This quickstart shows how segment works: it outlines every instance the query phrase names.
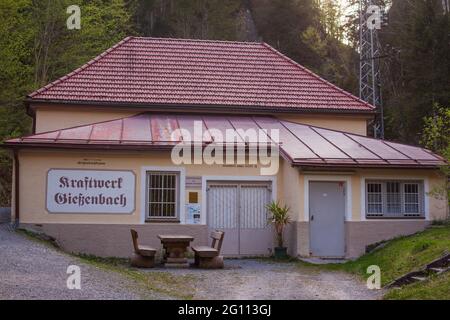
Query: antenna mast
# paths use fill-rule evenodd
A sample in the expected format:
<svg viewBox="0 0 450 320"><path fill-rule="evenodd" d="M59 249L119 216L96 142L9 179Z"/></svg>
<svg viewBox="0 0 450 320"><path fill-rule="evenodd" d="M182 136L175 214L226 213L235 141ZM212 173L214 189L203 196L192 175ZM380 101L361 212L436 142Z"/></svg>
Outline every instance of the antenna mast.
<svg viewBox="0 0 450 320"><path fill-rule="evenodd" d="M373 0L360 0L359 6L360 22L359 28L360 32L360 98L376 107L376 116L372 124L375 138L384 139L384 120L382 98L381 87L380 58L381 48L378 36L378 32L384 19L384 10L378 5L379 1Z"/></svg>

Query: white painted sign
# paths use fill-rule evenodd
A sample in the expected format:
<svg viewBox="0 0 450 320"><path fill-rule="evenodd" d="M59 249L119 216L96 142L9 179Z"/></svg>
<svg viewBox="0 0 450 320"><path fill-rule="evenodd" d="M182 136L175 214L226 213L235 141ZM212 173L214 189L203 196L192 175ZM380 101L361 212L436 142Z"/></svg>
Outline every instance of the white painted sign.
<svg viewBox="0 0 450 320"><path fill-rule="evenodd" d="M47 182L47 191L46 200L47 210L51 213L100 213L123 214L129 214L134 211L135 197L135 176L133 172L129 171L97 170L80 170L52 169L48 171Z"/></svg>

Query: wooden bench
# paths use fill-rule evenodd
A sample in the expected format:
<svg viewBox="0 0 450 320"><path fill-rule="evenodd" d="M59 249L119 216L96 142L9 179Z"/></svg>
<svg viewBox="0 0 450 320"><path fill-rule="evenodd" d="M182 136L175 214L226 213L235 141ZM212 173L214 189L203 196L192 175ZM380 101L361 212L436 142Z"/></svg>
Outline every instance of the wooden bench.
<svg viewBox="0 0 450 320"><path fill-rule="evenodd" d="M220 254L222 244L224 237L224 232L216 230L211 233L212 242L211 247L207 246L197 246L191 247L195 254L195 266L200 268L215 269L219 269L224 267L223 258Z"/></svg>
<svg viewBox="0 0 450 320"><path fill-rule="evenodd" d="M138 242L138 234L135 230L131 229L131 233L133 244L134 249L134 253L131 259L131 264L133 267L144 268L150 268L154 267L155 261L155 255L157 250L151 247L147 246L139 245Z"/></svg>

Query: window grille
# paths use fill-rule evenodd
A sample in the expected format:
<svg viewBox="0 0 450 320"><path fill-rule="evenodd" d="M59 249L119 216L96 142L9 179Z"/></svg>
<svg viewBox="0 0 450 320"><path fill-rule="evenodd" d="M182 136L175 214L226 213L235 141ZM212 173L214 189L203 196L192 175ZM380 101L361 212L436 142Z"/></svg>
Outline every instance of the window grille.
<svg viewBox="0 0 450 320"><path fill-rule="evenodd" d="M417 181L366 181L366 214L367 218L397 218L420 217L424 217L424 199L423 182Z"/></svg>
<svg viewBox="0 0 450 320"><path fill-rule="evenodd" d="M147 215L147 219L174 219L178 217L179 187L179 176L177 173L169 172L148 172L147 175L148 202Z"/></svg>

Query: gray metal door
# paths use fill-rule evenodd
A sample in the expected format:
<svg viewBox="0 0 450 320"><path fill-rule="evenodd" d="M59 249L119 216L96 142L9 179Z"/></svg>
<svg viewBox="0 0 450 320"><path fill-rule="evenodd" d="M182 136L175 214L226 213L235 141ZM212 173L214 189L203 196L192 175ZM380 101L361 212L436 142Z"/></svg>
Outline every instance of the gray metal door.
<svg viewBox="0 0 450 320"><path fill-rule="evenodd" d="M332 258L341 258L345 256L345 182L310 182L309 187L310 229L310 248L312 256Z"/></svg>
<svg viewBox="0 0 450 320"><path fill-rule="evenodd" d="M267 212L265 205L271 201L271 194L270 185L266 183L237 183L216 182L208 184L207 191L207 214L208 226L210 230L218 229L225 231L225 236L221 252L225 255L264 255L269 253L273 246L273 235L272 228L267 225Z"/></svg>

